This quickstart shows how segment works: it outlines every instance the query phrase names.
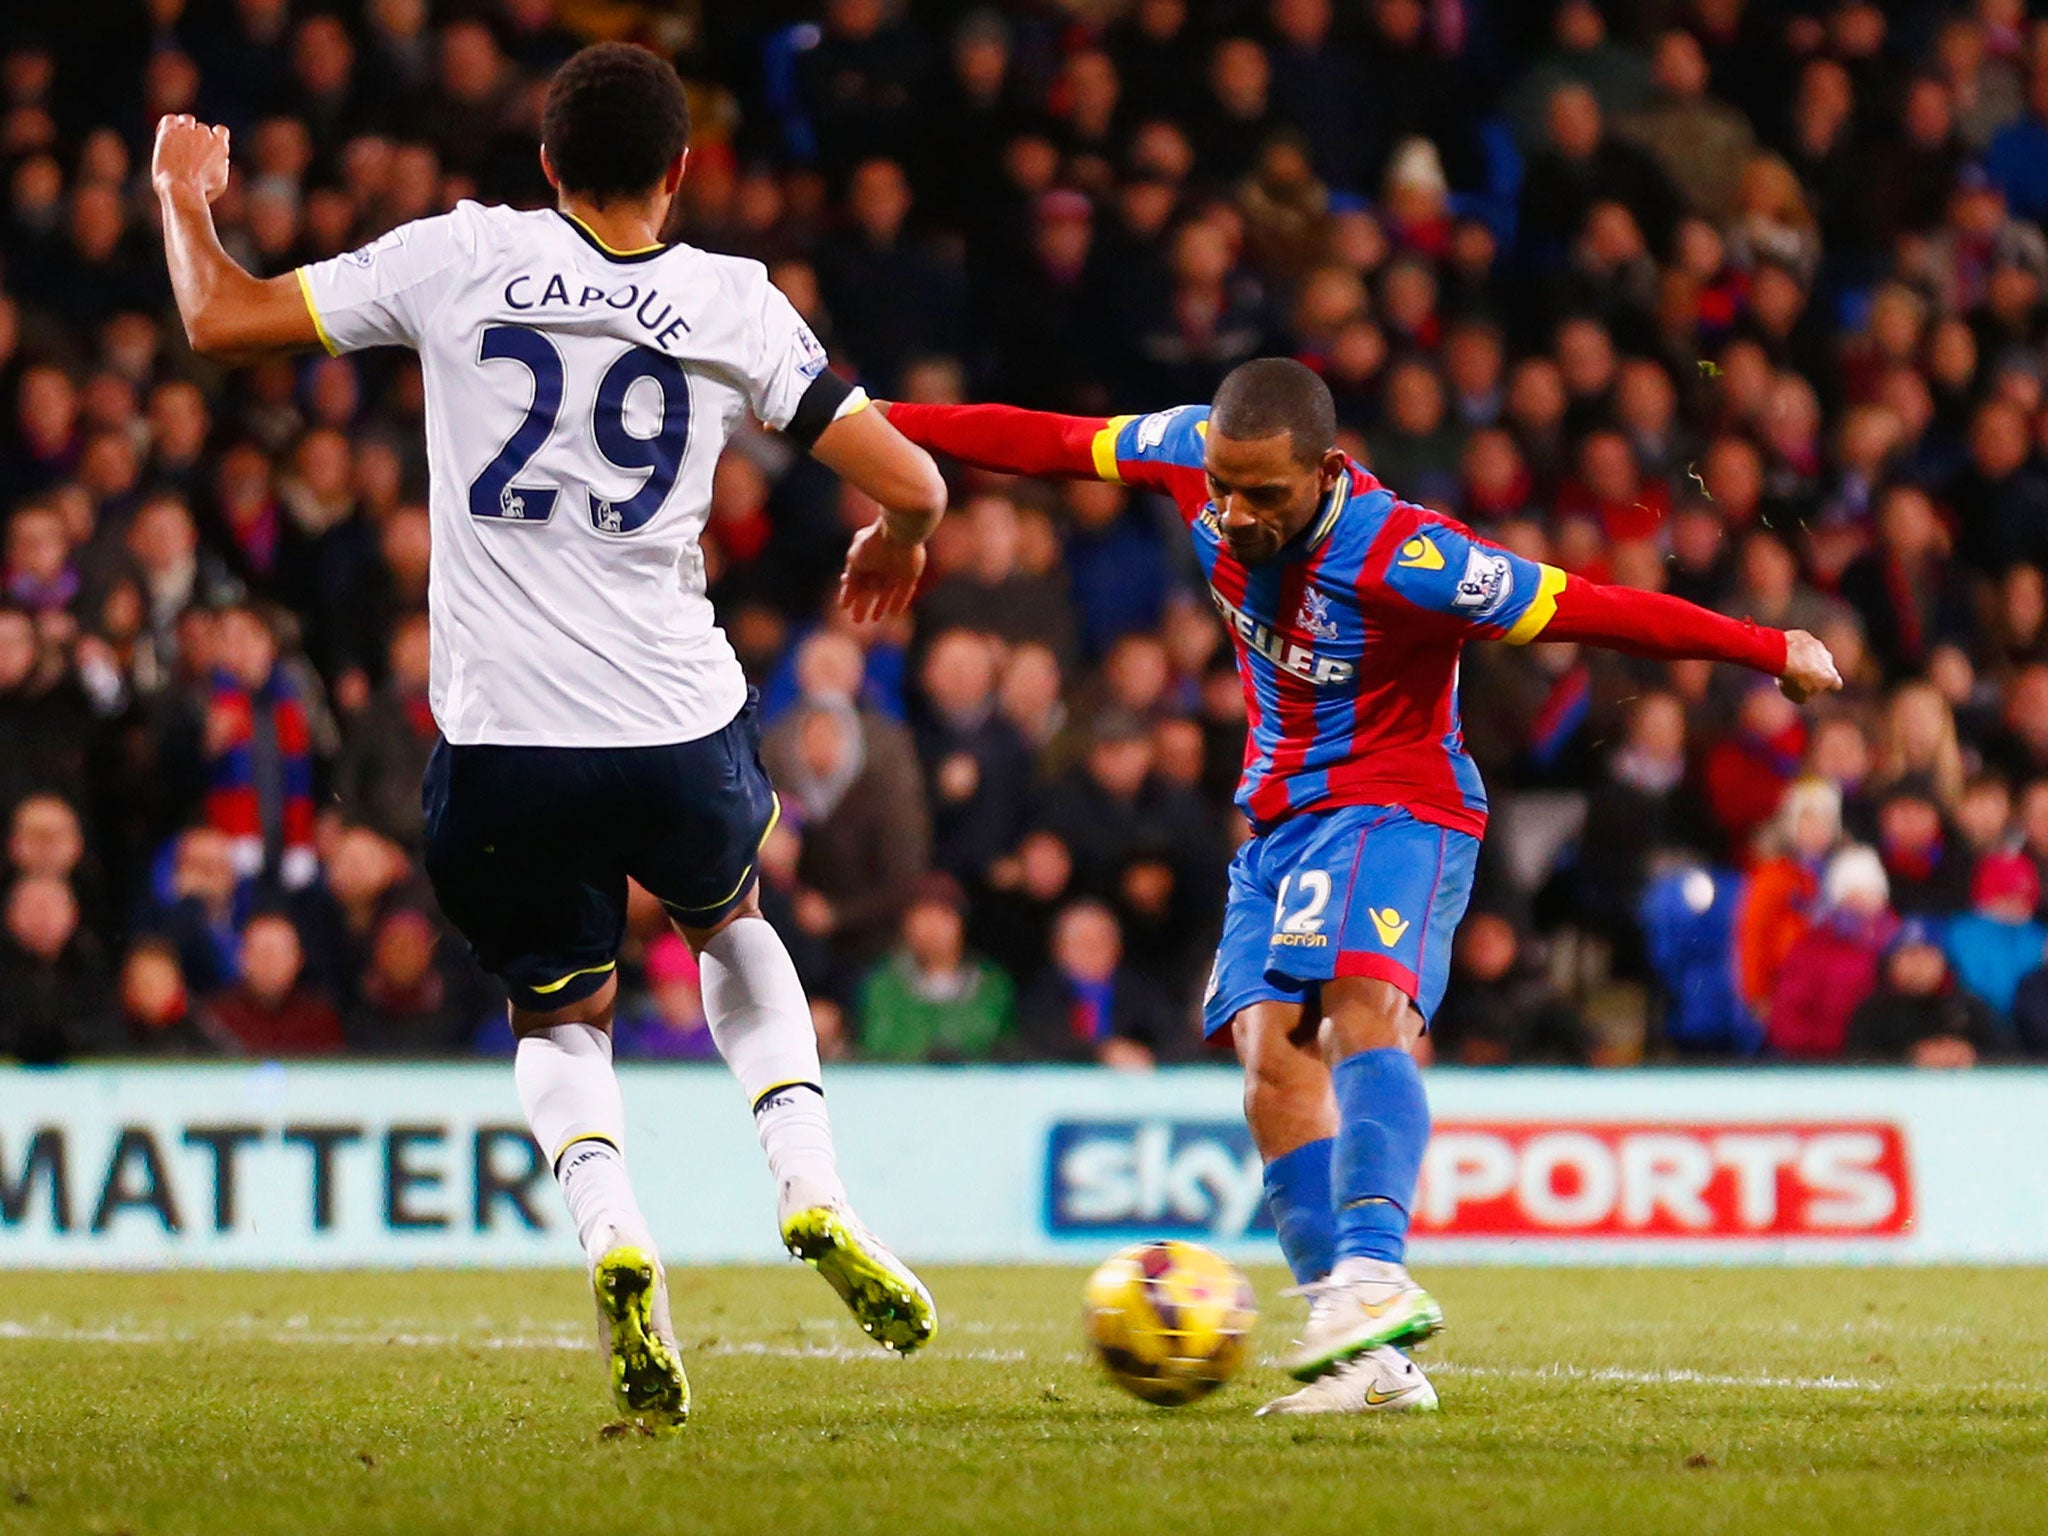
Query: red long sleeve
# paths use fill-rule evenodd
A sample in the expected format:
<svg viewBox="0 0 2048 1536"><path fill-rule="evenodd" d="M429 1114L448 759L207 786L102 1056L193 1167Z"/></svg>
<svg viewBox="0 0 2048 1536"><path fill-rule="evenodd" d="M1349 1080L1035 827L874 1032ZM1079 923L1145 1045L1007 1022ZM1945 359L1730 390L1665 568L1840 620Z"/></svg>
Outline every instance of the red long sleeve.
<svg viewBox="0 0 2048 1536"><path fill-rule="evenodd" d="M910 441L979 468L1005 474L1094 478L1098 474L1094 448L1098 437L1109 425L1108 419L1068 416L999 405L953 406L891 402L887 419Z"/></svg>
<svg viewBox="0 0 2048 1536"><path fill-rule="evenodd" d="M1747 621L1734 620L1670 595L1589 582L1570 576L1557 596L1555 614L1538 634L1542 640L1586 642L1654 660L1699 659L1741 664L1773 676L1783 675L1787 654L1785 633Z"/></svg>

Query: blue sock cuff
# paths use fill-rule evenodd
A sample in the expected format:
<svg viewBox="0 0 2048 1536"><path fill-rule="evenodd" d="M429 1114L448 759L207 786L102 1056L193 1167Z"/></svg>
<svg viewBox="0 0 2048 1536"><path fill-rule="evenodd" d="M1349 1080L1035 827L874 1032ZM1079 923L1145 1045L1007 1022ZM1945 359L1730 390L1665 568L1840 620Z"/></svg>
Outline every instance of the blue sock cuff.
<svg viewBox="0 0 2048 1536"><path fill-rule="evenodd" d="M1305 1144L1267 1163L1264 1173L1264 1188L1281 1248L1296 1282L1302 1285L1327 1275L1334 1264L1336 1236L1332 1186L1333 1139L1325 1138Z"/></svg>

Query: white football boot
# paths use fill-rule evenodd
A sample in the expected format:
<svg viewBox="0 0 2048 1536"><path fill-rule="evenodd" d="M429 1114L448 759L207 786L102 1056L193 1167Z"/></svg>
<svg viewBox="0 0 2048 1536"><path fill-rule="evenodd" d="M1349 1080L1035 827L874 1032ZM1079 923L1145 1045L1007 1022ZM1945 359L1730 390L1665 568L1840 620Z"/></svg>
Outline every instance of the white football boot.
<svg viewBox="0 0 2048 1536"><path fill-rule="evenodd" d="M1438 1394L1419 1367L1402 1352L1390 1346L1382 1346L1346 1360L1306 1386L1270 1402L1257 1410L1257 1416L1313 1414L1354 1414L1376 1412L1434 1412L1439 1406Z"/></svg>
<svg viewBox="0 0 2048 1536"><path fill-rule="evenodd" d="M929 1341L937 1326L936 1308L926 1287L854 1214L845 1201L802 1179L785 1180L779 1198L779 1231L789 1252L812 1266L829 1282L868 1334L891 1351L908 1354Z"/></svg>
<svg viewBox="0 0 2048 1536"><path fill-rule="evenodd" d="M614 1397L621 1411L652 1435L674 1434L688 1418L691 1395L670 1317L665 1275L651 1248L620 1241L615 1230L612 1242L590 1268L598 1315L600 1344L607 1356Z"/></svg>
<svg viewBox="0 0 2048 1536"><path fill-rule="evenodd" d="M1409 1276L1403 1265L1362 1258L1343 1259L1328 1277L1292 1289L1284 1294L1308 1297L1311 1313L1301 1339L1284 1364L1297 1380L1312 1381L1344 1361L1388 1345L1421 1343L1445 1325L1440 1305Z"/></svg>

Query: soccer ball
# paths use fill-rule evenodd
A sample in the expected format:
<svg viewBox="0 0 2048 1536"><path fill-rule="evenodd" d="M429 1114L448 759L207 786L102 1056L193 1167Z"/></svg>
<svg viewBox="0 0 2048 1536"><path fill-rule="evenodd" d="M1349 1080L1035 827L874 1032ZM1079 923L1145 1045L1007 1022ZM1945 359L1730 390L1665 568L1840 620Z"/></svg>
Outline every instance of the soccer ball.
<svg viewBox="0 0 2048 1536"><path fill-rule="evenodd" d="M1257 1313L1255 1293L1246 1277L1232 1264L1204 1246L1177 1240L1158 1240L1127 1247L1104 1263L1088 1280L1084 1327L1111 1379L1141 1399L1159 1406L1181 1406L1203 1397L1232 1378L1244 1363Z"/></svg>

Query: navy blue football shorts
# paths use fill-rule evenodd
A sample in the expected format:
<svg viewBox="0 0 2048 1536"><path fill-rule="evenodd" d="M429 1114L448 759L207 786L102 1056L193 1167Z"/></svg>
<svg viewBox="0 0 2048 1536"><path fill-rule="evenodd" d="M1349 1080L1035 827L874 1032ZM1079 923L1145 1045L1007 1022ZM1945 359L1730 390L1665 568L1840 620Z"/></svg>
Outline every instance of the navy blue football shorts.
<svg viewBox="0 0 2048 1536"><path fill-rule="evenodd" d="M759 757L758 698L750 689L748 703L724 729L696 741L647 747L593 748L438 744L425 776L426 865L437 899L485 969L503 981L516 1008L538 1012L558 1010L595 994L613 973L625 928L628 877L656 896L678 924L711 927L743 901L755 883L757 852L779 816L780 807Z"/></svg>

